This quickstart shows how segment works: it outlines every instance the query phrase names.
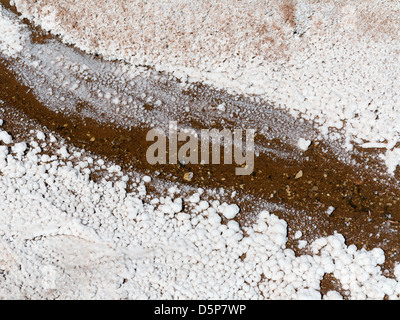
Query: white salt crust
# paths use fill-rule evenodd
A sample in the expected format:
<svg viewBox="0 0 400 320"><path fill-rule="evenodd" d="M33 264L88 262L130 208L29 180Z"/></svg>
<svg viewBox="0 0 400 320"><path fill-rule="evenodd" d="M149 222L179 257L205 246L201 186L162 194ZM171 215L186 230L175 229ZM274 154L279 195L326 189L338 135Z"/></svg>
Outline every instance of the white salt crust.
<svg viewBox="0 0 400 320"><path fill-rule="evenodd" d="M23 47L22 42L24 41L24 37L20 32L20 27L18 21L17 23L1 5L0 8L0 52L8 56L13 56L19 52L22 51Z"/></svg>
<svg viewBox="0 0 400 320"><path fill-rule="evenodd" d="M22 142L0 147L0 298L7 299L246 299L343 299L339 292L330 292L324 297L319 292L321 281L325 274L332 274L341 284L342 288L351 299L382 299L386 296L398 300L400 292L400 267L395 268L396 279L390 279L382 275L381 266L386 261L382 249L367 250L345 245L345 239L338 234L316 240L308 248L312 254L296 257L293 251L286 248L287 236L287 223L267 211L260 212L254 225L245 228L233 219L224 224L220 213L230 219L240 210L236 205L202 200L202 191L187 195L176 187L165 188L163 197L155 197L146 192L145 177L131 178L124 176L117 166L105 166L104 161L81 157L81 151L67 152L63 146L59 156L47 156L39 146L35 133L28 144ZM103 180L97 183L90 180L91 166L94 162L119 178L114 182ZM126 192L128 179L133 179L133 192ZM73 157L78 164L73 166Z"/></svg>
<svg viewBox="0 0 400 320"><path fill-rule="evenodd" d="M294 115L313 120L317 123L322 136L334 140L343 139L347 149L367 143L378 143L389 151L382 153L382 158L388 166L389 172L393 173L400 160L400 153L395 146L399 140L400 120L399 96L400 92L399 43L399 2L374 0L369 1L357 0L349 2L334 0L285 0L251 1L225 0L216 2L173 0L169 1L153 0L147 1L129 0L122 3L109 0L41 0L33 2L26 0L14 0L16 7L24 16L71 43L90 53L98 53L109 59L121 59L136 65L149 65L160 71L166 71L185 81L200 81L234 93L256 95L288 110Z"/></svg>

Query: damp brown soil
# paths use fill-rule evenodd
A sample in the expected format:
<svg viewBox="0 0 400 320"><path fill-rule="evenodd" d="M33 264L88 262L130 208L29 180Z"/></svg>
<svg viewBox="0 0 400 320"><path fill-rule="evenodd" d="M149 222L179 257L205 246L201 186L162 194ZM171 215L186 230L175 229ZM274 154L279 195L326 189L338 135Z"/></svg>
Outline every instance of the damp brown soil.
<svg viewBox="0 0 400 320"><path fill-rule="evenodd" d="M127 130L112 124L101 124L90 118L86 118L54 112L38 101L29 88L21 84L9 68L6 61L0 59L0 98L4 103L0 107L6 115L4 128L14 135L23 135L28 121L32 127L44 128L62 137L72 146L81 148L119 165L125 170L132 170L150 175L157 175L158 179L206 189L222 188L235 191L241 202L242 211L237 220L242 224L251 223L249 214L255 206L253 199L260 199L296 210L279 210L273 213L288 222L288 246L298 254L307 252L299 249L293 234L299 230L303 233L302 239L310 241L339 232L346 238L346 244L368 249L379 247L385 251L386 257L384 268L386 276L390 276L395 263L400 260L400 238L398 234L400 227L400 193L396 183L388 184L388 180L369 170L345 164L329 151L329 147L323 143L313 144L304 156L301 162L291 159L280 159L261 153L255 159L254 172L248 176L236 176L235 171L236 165L150 165L146 159L146 151L152 143L145 140L150 127L137 127ZM327 275L322 282L322 292L325 293L331 289L340 290L340 285L331 275ZM285 141L273 141L276 148L285 145ZM335 207L334 212L328 216L327 211L329 207ZM373 163L375 154L371 151L369 162ZM189 123L195 128L201 127L201 123ZM35 41L46 41L41 36ZM259 135L255 141L263 139ZM188 179L188 173L193 177ZM82 104L83 108L89 106Z"/></svg>

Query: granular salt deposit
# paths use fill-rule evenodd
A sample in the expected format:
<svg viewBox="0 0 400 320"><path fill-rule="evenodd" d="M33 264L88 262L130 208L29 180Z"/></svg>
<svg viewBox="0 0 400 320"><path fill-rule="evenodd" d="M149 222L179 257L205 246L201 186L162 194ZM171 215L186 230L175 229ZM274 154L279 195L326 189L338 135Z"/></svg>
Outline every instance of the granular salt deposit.
<svg viewBox="0 0 400 320"><path fill-rule="evenodd" d="M21 142L11 145L12 154L6 146L0 146L0 267L0 298L55 299L235 299L343 299L340 293L331 291L324 297L319 292L321 281L326 273L334 275L351 299L382 299L386 296L392 299L400 298L399 266L395 271L397 278L391 279L382 275L381 265L385 262L384 252L380 249L369 251L346 245L343 237L338 234L319 239L309 245L310 255L296 256L292 250L286 248L287 236L287 223L265 209L257 214L257 220L254 225L246 227L233 220L224 225L221 215L231 220L239 212L238 205L202 200L202 189L190 194L173 187L164 188L162 197L155 197L147 193L145 185L146 177L134 176L111 183L105 180L95 183L89 179L90 172L104 161L91 158L75 158L62 150L59 156L47 156L40 147L35 134L28 143ZM117 166L105 166L118 177L123 175ZM132 180L137 187L127 193L127 182ZM82 155L78 150L70 150L71 154Z"/></svg>
<svg viewBox="0 0 400 320"><path fill-rule="evenodd" d="M0 7L0 52L8 56L13 56L17 53L21 51L23 48L22 44L24 36L20 32L20 27L18 23L10 16L8 11L6 11L1 5Z"/></svg>

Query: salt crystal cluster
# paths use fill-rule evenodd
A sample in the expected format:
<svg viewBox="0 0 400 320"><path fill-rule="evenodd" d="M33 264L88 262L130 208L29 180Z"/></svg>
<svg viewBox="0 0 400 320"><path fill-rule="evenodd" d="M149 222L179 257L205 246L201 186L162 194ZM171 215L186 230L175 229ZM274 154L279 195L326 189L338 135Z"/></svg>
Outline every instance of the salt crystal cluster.
<svg viewBox="0 0 400 320"><path fill-rule="evenodd" d="M19 23L14 20L11 16L8 11L6 11L1 5L0 8L0 54L3 54L7 56L14 56L23 50L23 43L25 39L23 35L20 31L21 27Z"/></svg>

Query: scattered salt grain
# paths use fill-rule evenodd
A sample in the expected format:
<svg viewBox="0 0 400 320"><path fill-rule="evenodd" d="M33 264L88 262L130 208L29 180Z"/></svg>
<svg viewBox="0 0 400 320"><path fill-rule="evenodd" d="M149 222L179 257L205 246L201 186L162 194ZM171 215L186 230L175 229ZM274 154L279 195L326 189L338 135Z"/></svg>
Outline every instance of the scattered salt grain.
<svg viewBox="0 0 400 320"><path fill-rule="evenodd" d="M335 207L331 206L329 207L328 208L326 212L329 216L330 215L335 211Z"/></svg>
<svg viewBox="0 0 400 320"><path fill-rule="evenodd" d="M219 105L218 104L217 108L219 111L224 112L226 111L226 105L224 103Z"/></svg>
<svg viewBox="0 0 400 320"><path fill-rule="evenodd" d="M45 134L43 132L39 131L37 133L37 139L40 140L45 140L46 138Z"/></svg>
<svg viewBox="0 0 400 320"><path fill-rule="evenodd" d="M310 145L311 145L311 141L309 140L303 139L305 138L300 138L298 142L298 146L301 150L306 151L307 151Z"/></svg>
<svg viewBox="0 0 400 320"><path fill-rule="evenodd" d="M295 241L296 240L301 238L302 236L302 232L301 231L297 231L294 236Z"/></svg>
<svg viewBox="0 0 400 320"><path fill-rule="evenodd" d="M58 154L62 157L64 158L68 158L70 155L66 147L62 147L58 150Z"/></svg>
<svg viewBox="0 0 400 320"><path fill-rule="evenodd" d="M152 179L150 178L152 177L146 176L145 176L141 179L146 183L150 183Z"/></svg>
<svg viewBox="0 0 400 320"><path fill-rule="evenodd" d="M314 255L297 255L285 248L287 224L272 213L262 211L254 226L244 228L245 238L238 223L231 221L223 225L217 210L228 219L232 219L241 211L237 205L213 203L208 207L202 204L199 193L191 196L185 205L185 211L174 217L173 213L184 208L182 199L158 198L148 194L143 184L128 194L125 183L94 182L87 179L89 168L73 168L73 164L42 164L31 150L18 162L14 155L8 155L8 146L0 146L0 230L0 260L6 275L0 288L0 297L56 298L145 299L182 298L237 299L321 299L320 284L325 273L333 274L352 298L399 298L399 267L395 271L396 279L385 278L379 265L384 262L384 253L381 249L369 251L346 245L344 237L337 234L316 241L310 246ZM170 53L155 38L154 49L133 48L144 64L148 62L160 70L181 72L184 79L188 73L197 73L200 80L230 88L232 92L242 92L259 95L266 94L275 102L311 119L319 119L328 136L338 138L339 134L329 135L329 128L342 129L344 115L349 120L347 126L351 137L358 136L368 140L399 135L394 126L385 126L385 121L391 118L392 103L397 101L395 88L389 98L364 96L371 86L397 86L397 73L389 77L395 83L388 83L378 78L373 82L379 43L373 41L355 42L350 39L331 39L338 45L332 46L330 41L314 41L322 34L308 35L307 31L326 10L316 10L306 1L299 1L295 26L307 42L316 47L297 50L297 42L293 40L293 26L283 24L281 33L289 35L288 62L294 66L284 65L282 73L269 71L276 67L262 60L243 61L243 67L229 57L229 50L216 50L213 41L210 53L199 56L215 59L210 62L198 61L206 66L220 64L219 70L205 70L178 68L180 61L196 61L181 55L192 51ZM33 10L41 1L14 0L18 9L44 27L91 52L89 36L95 34L91 28L98 28L99 22L88 23L85 18L83 31L88 37L75 33L76 39L67 29L77 21L57 22L57 1L50 2L44 10ZM122 49L116 44L99 49L107 58L118 58L117 50L130 56L129 50ZM242 44L257 45L250 33L239 41L240 47L230 46L235 50L242 48L250 53L255 49ZM8 41L10 33L5 33L7 40L2 42L3 31L0 35L0 49L18 49L17 42ZM219 10L210 10L206 5L212 29L221 18ZM377 117L372 110L386 98L388 104L381 107L390 115ZM345 27L350 30L358 28L351 14L345 13ZM339 51L354 50L361 53L363 61L352 65L353 53ZM395 169L398 154L387 154L387 161ZM240 9L263 14L269 10L256 10L248 3ZM321 32L327 31L331 36L344 35L321 24ZM399 57L381 54L385 65ZM0 30L10 30L10 23L3 24L0 15ZM361 106L349 107L349 95ZM89 1L79 2L94 10L103 10L97 6L90 6ZM326 53L331 53L340 62L334 65ZM243 18L240 14L236 18L241 25L250 25ZM338 293L328 292L324 298L339 298ZM305 140L298 147L307 150L311 143ZM279 17L279 9L271 15L272 23ZM150 2L149 8L158 8L160 1ZM385 45L389 51L398 49L397 39L392 47ZM66 147L61 147L61 156L69 157ZM121 169L115 166L109 172L119 174ZM205 211L192 217L193 209ZM211 52L223 53L223 61ZM5 144L13 143L0 133ZM299 247L305 248L307 241L299 241ZM364 81L364 74L370 74L370 81ZM370 69L351 68L372 65ZM331 80L340 87L333 90ZM372 111L358 114L357 109L364 110ZM376 73L381 74L383 69L376 67ZM126 36L121 32L121 39L126 42ZM162 210L153 205L160 202ZM104 17L101 13L97 15L102 22ZM234 0L227 5L239 5ZM154 29L154 21L147 24ZM178 2L171 0L171 7Z"/></svg>

